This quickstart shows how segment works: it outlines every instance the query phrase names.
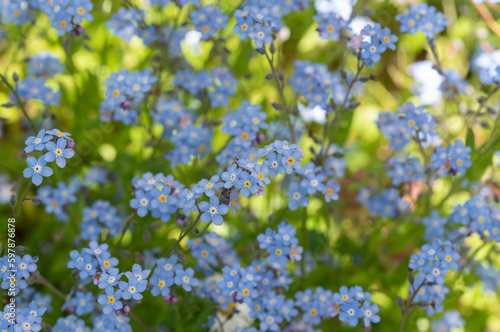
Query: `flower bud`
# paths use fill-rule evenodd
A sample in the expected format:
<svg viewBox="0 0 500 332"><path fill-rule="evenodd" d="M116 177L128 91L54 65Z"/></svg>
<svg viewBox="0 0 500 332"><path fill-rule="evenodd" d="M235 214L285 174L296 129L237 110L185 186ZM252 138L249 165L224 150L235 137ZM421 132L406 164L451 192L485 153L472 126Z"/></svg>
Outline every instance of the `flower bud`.
<svg viewBox="0 0 500 332"><path fill-rule="evenodd" d="M43 202L42 201L39 197L33 197L31 200L31 202L35 205L39 205Z"/></svg>

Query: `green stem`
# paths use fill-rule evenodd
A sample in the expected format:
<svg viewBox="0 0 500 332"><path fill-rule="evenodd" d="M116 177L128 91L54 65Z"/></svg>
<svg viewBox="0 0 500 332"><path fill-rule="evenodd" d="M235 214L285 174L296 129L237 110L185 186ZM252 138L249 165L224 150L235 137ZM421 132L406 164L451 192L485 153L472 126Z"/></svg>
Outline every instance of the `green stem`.
<svg viewBox="0 0 500 332"><path fill-rule="evenodd" d="M209 227L212 223L212 222L211 220L199 234L198 236L202 236L208 229Z"/></svg>
<svg viewBox="0 0 500 332"><path fill-rule="evenodd" d="M14 172L18 173L19 170L6 164L0 162L0 166L1 166Z"/></svg>
<svg viewBox="0 0 500 332"><path fill-rule="evenodd" d="M54 286L45 278L41 275L38 275L36 278L36 282L45 286L51 290L58 296L64 300L66 300L66 296L58 289Z"/></svg>
<svg viewBox="0 0 500 332"><path fill-rule="evenodd" d="M18 216L22 205L25 200L26 197L32 185L32 180L31 178L24 192L22 197L19 202L17 207L14 212L14 218L16 218L16 220Z"/></svg>
<svg viewBox="0 0 500 332"><path fill-rule="evenodd" d="M187 236L196 225L200 219L202 212L200 211L197 217L193 223L185 232L180 234L178 239L172 248L170 248L166 254L168 256L172 251L176 249L176 248L185 237L186 236ZM210 225L209 223L206 228L208 228L208 225Z"/></svg>
<svg viewBox="0 0 500 332"><path fill-rule="evenodd" d="M431 207L431 201L433 194L433 189L431 184L432 174L432 170L429 164L430 164L429 157L426 153L421 141L419 137L419 133L418 130L415 136L415 139L419 146L421 154L422 154L424 159L426 171L427 181L428 191L426 204L427 208L427 211L430 211Z"/></svg>
<svg viewBox="0 0 500 332"><path fill-rule="evenodd" d="M264 48L264 53L269 63L272 73L272 74L277 86L282 100L285 113L285 117L287 121L290 130L291 140L293 144L295 142L295 138L294 127L291 121L291 111L289 107L288 106L284 93L284 84L281 84L273 62L274 58L274 53L272 56L272 60L268 53L266 48Z"/></svg>
<svg viewBox="0 0 500 332"><path fill-rule="evenodd" d="M24 106L17 92L4 76L0 74L0 79L4 82L15 97L23 113L28 120L31 126L31 127L35 134L37 133L37 131L36 127L31 119L28 115Z"/></svg>
<svg viewBox="0 0 500 332"><path fill-rule="evenodd" d="M306 225L308 217L307 208L308 207L304 207L303 209L303 213L301 226L302 236L302 245L304 254L305 254L307 246L307 229ZM305 259L301 259L301 267L302 277L304 277L305 273Z"/></svg>
<svg viewBox="0 0 500 332"><path fill-rule="evenodd" d="M413 302L420 289L424 286L426 280L424 279L423 281L417 288L413 293L408 302L402 310L402 320L399 328L399 332L402 332L407 318L411 310Z"/></svg>
<svg viewBox="0 0 500 332"><path fill-rule="evenodd" d="M443 67L438 57L434 42L428 39L428 44L434 57L436 62L435 65L436 69L440 75L444 78L446 84L450 89L453 93L453 97L460 95L460 93L455 85L450 81L448 77L444 72Z"/></svg>
<svg viewBox="0 0 500 332"><path fill-rule="evenodd" d="M136 211L135 211L126 219L124 229L123 227L122 233L115 247L118 248L120 245L123 238L133 219L136 214Z"/></svg>
<svg viewBox="0 0 500 332"><path fill-rule="evenodd" d="M323 153L325 154L327 153L328 147L335 137L336 133L338 130L340 125L340 121L342 116L345 112L347 110L346 106L349 99L349 95L351 91L358 79L361 72L365 65L365 64L358 59L357 71L353 79L349 85L346 94L342 103L337 110L334 118L332 122L327 122L324 130L324 134L323 141L326 142L324 151L320 156L319 161L323 158ZM330 127L333 123L333 128L330 129Z"/></svg>
<svg viewBox="0 0 500 332"><path fill-rule="evenodd" d="M131 311L128 314L132 319L140 325L143 330L143 331L147 331L149 332L153 330L147 326L136 314Z"/></svg>

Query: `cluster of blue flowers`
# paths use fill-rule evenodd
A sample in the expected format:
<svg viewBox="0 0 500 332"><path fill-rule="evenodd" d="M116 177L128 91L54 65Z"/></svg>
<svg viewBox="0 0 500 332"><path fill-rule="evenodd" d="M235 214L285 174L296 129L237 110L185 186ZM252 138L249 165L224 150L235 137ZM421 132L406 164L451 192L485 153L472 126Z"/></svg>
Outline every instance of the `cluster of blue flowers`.
<svg viewBox="0 0 500 332"><path fill-rule="evenodd" d="M59 105L60 93L59 91L56 92L49 87L45 85L45 78L41 77L37 78L31 77L27 77L26 79L22 80L17 83L17 93L21 100L21 102L25 103L31 100L39 100L42 104L47 106L50 105L57 106ZM10 101L17 103L17 100L13 94L10 94Z"/></svg>
<svg viewBox="0 0 500 332"><path fill-rule="evenodd" d="M12 22L17 25L21 25L34 19L35 14L35 10L39 10L48 15L51 25L57 32L59 36L64 36L68 31L73 36L82 34L85 30L81 25L83 20L92 21L93 17L90 12L93 8L93 3L89 0L77 0L71 1L67 0L59 1L32 1L26 2L14 0L7 0L2 5L0 15L8 22Z"/></svg>
<svg viewBox="0 0 500 332"><path fill-rule="evenodd" d="M93 8L93 3L89 0L75 0L71 1L60 1L59 3L50 1L41 4L40 9L46 13L51 21L52 28L56 29L59 36L63 36L70 31L72 36L78 36L85 31L81 25L84 20L89 21L93 21L93 16L90 12Z"/></svg>
<svg viewBox="0 0 500 332"><path fill-rule="evenodd" d="M289 199L288 207L293 211L297 209L299 206L306 207L309 205L309 199L307 195L313 195L317 193L323 195L326 202L330 202L332 200L338 200L338 193L340 190L340 185L335 181L333 179L336 175L333 171L324 171L322 167L318 167L311 161L305 165L305 167L297 172L299 174L303 176L300 182L290 182L289 192L286 195ZM328 179L330 175L332 179Z"/></svg>
<svg viewBox="0 0 500 332"><path fill-rule="evenodd" d="M120 121L128 125L137 123L138 116L140 112L140 105L146 93L150 90L152 86L157 80L156 76L152 75L150 70L146 69L142 71L136 71L131 73L125 69L111 74L106 85L106 99L102 101L100 106L101 120L107 122L112 120L116 121Z"/></svg>
<svg viewBox="0 0 500 332"><path fill-rule="evenodd" d="M62 72L64 68L61 63L59 57L47 51L43 51L36 54L30 59L28 63L28 74L37 77L42 77L46 78L51 77L57 74Z"/></svg>
<svg viewBox="0 0 500 332"><path fill-rule="evenodd" d="M264 187L270 183L269 177L274 178L280 174L290 174L302 167L300 160L303 156L300 147L295 144L290 145L287 141L277 141L257 151L254 159L240 159L231 165L220 175L215 175L208 179L203 179L193 186L191 190L187 189L184 185L175 180L170 175L166 177L161 173L154 175L148 172L141 178L136 177L132 180L135 191L135 197L131 200L130 205L133 209L137 209L137 214L143 218L150 210L154 218L160 218L165 222L169 222L171 214L183 209L184 215L189 216L190 211L201 211L200 220L205 223L211 221L216 225L222 225L222 216L227 214L230 206L234 214L240 205L238 201L239 196L247 197L252 194L259 195L264 193ZM196 200L204 195L209 198L209 202ZM265 158L261 165L257 162L257 158ZM254 118L259 120L259 116Z"/></svg>
<svg viewBox="0 0 500 332"><path fill-rule="evenodd" d="M120 7L117 13L112 15L110 20L106 22L106 26L112 34L117 36L128 42L135 36L141 39L145 45L159 44L168 47L169 52L172 57L176 57L180 55L181 51L181 42L185 37L189 29L185 27L176 27L165 24L161 25L146 23L146 12L140 9L134 8L128 8ZM150 5L154 5L153 0Z"/></svg>
<svg viewBox="0 0 500 332"><path fill-rule="evenodd" d="M179 194L182 194L184 187L181 183L175 181L172 175L165 176L161 173L154 175L149 172L143 174L142 178L136 177L132 180L133 187L135 191L135 197L130 202L130 206L137 211L138 216L145 217L149 210L154 218L161 218L162 221L167 222L170 220L170 216L180 208L184 208L186 204L178 205L182 203L178 198Z"/></svg>
<svg viewBox="0 0 500 332"><path fill-rule="evenodd" d="M13 303L5 305L3 312L0 312L0 317L2 317L0 324L0 330L10 332L23 332L30 331L37 332L41 330L42 317L48 308L41 306L35 301L31 301L27 306L18 307Z"/></svg>
<svg viewBox="0 0 500 332"><path fill-rule="evenodd" d="M451 21L445 17L443 13L437 12L436 7L427 5L427 3L413 4L410 9L406 10L401 14L396 16L396 18L401 24L400 31L404 33L415 34L418 32L423 32L429 40L433 40L436 34L441 33L449 23Z"/></svg>
<svg viewBox="0 0 500 332"><path fill-rule="evenodd" d="M179 87L194 95L200 96L203 92L207 93L212 107L229 106L229 98L234 95L239 80L235 79L230 71L224 67L215 67L211 72L204 70L197 72L193 72L189 70L179 70L176 74L174 82L174 86Z"/></svg>
<svg viewBox="0 0 500 332"><path fill-rule="evenodd" d="M475 73L477 73L482 84L489 85L500 82L500 59L500 50L486 49L488 50L481 50L480 53L476 55L471 65Z"/></svg>
<svg viewBox="0 0 500 332"><path fill-rule="evenodd" d="M406 157L396 156L387 160L386 167L388 171L387 174L391 179L394 186L398 186L404 183L414 182L418 182L425 179L425 172L424 168L419 159L412 157Z"/></svg>
<svg viewBox="0 0 500 332"><path fill-rule="evenodd" d="M149 282L151 286L151 293L153 296L157 296L161 295L167 303L177 303L177 298L174 293L175 289L175 286L179 286L187 292L191 292L193 288L199 286L200 284L199 280L194 277L195 271L191 268L184 269L182 264L177 263L178 259L174 254L168 258L160 258L156 260L155 265L157 266L154 270Z"/></svg>
<svg viewBox="0 0 500 332"><path fill-rule="evenodd" d="M301 329L311 329L326 319L338 316L340 321L356 326L362 320L364 327L379 322L378 307L370 301L371 295L358 286L350 288L343 286L337 294L319 287L296 292L294 298L287 298L283 293L293 281L288 271L289 264L302 260L303 248L299 246L294 227L283 221L278 227L277 232L269 228L257 237L259 248L268 252L247 266L243 267L238 256L225 240L214 233L207 234L203 238L189 239L188 244L191 248L191 254L199 260L197 266L207 277L201 282L200 296L210 299L216 304L218 309L228 320L242 310L249 311L248 316L256 320L258 328L252 327L244 329L240 326L236 331L277 331L286 326L292 330ZM214 326L217 314L214 314L205 326L209 327ZM222 276L217 272L222 270Z"/></svg>
<svg viewBox="0 0 500 332"><path fill-rule="evenodd" d="M441 140L435 131L435 119L421 106L415 107L413 103L406 103L397 109L397 113L385 112L380 113L377 123L380 130L389 140L389 146L397 152L402 152L413 142L419 147L425 160L426 156L425 149L436 147L423 165L418 158L408 155L404 157L397 155L388 159L386 163L387 173L395 188L405 184L424 182L430 186L437 178L449 175L464 175L468 168L472 167L471 156L471 148L464 145L462 141L458 140L444 148L441 144ZM367 189L360 192L358 199L363 205L367 206L371 213L387 217L393 217L402 212L407 210L408 204L396 190L385 189L381 196L372 194ZM396 204L391 207L384 203L383 199Z"/></svg>
<svg viewBox="0 0 500 332"><path fill-rule="evenodd" d="M217 31L225 27L228 20L228 16L222 13L221 9L212 5L208 5L206 6L202 6L195 10L190 13L191 20L196 30L200 32L203 40L207 40L215 35Z"/></svg>
<svg viewBox="0 0 500 332"><path fill-rule="evenodd" d="M265 45L272 43L275 37L274 34L280 29L282 25L280 16L275 12L269 10L269 8L257 6L246 6L235 11L234 15L236 19L236 23L233 29L233 33L238 34L240 39L244 40L250 37L254 42L257 49L261 49L265 48Z"/></svg>
<svg viewBox="0 0 500 332"><path fill-rule="evenodd" d="M58 182L56 187L46 186L40 187L37 191L37 195L45 206L45 211L50 214L54 214L56 220L64 222L69 222L68 205L77 201L76 195L82 185L81 181L75 176L69 180L67 184L63 181Z"/></svg>
<svg viewBox="0 0 500 332"><path fill-rule="evenodd" d="M71 259L68 263L68 267L77 271L82 283L81 290L73 294L69 294L62 309L72 314L56 324L55 328L65 320L69 319L71 324L84 325L78 317L93 315L94 330L99 331L107 329L114 331L131 331L127 315L143 296L145 290L150 290L153 296L162 295L168 304L178 302L174 293L176 285L188 292L199 285L199 281L194 276L194 270L190 268L184 268L182 264L177 263L178 259L175 255L168 258L154 259L147 264L154 270L150 278L151 269L144 269L138 264L133 265L131 271L121 272L117 266L119 262L117 258L112 257L107 244L99 244L95 241L90 241L88 248L84 248L81 252L74 250L70 252ZM82 286L90 283L97 285L101 294L97 297L90 291Z"/></svg>
<svg viewBox="0 0 500 332"><path fill-rule="evenodd" d="M326 39L330 39L334 41L338 41L342 33L352 30L351 29L350 25L350 21L345 21L340 15L333 12L317 14L314 18L318 23L317 31L319 32L321 38Z"/></svg>
<svg viewBox="0 0 500 332"><path fill-rule="evenodd" d="M239 260L238 255L230 243L224 238L218 235L214 231L201 237L189 239L186 244L190 247L190 253L196 260L196 264L195 269L207 275L213 274L219 266L221 261L224 265L231 265L237 263Z"/></svg>
<svg viewBox="0 0 500 332"><path fill-rule="evenodd" d="M116 321L116 316L127 315L136 303L135 301L142 299L142 294L146 289L148 283L147 279L151 271L148 268L143 270L139 264L134 264L131 271L122 272L116 267L119 262L117 258L111 256L111 254L108 250L109 246L104 243L99 245L96 241L89 241L89 248L84 248L81 252L74 250L70 252L71 260L67 263L68 268L77 270L83 286L92 282L103 292L97 298L93 293L86 290L77 292L74 297L70 293L63 308L67 311L74 314L78 317L97 312L109 317L108 319L99 314L94 317L94 328L101 328L100 324L107 326L113 326L118 331L123 331L124 329L119 328L120 325L128 325L123 319ZM127 281L122 280L123 276L127 277ZM129 325L125 330L130 330Z"/></svg>
<svg viewBox="0 0 500 332"><path fill-rule="evenodd" d="M421 252L412 255L408 266L411 274L417 272L416 277L410 278L411 284L410 294L414 297L414 303L421 307L431 316L436 312L440 313L443 309L442 303L449 289L444 286L446 276L450 269L455 270L459 267L460 254L453 249L450 242L442 242L438 240L426 245L421 246Z"/></svg>
<svg viewBox="0 0 500 332"><path fill-rule="evenodd" d="M204 124L199 127L187 120L182 126L186 126L186 130L178 131L171 138L171 142L175 147L163 156L168 162L169 160L171 166L175 167L180 164L187 164L195 158L201 159L206 155L211 152L211 147L210 140L212 136L212 128Z"/></svg>
<svg viewBox="0 0 500 332"><path fill-rule="evenodd" d="M382 29L381 24L377 23L373 26L369 25L365 26L361 31L362 38L368 37L370 41L363 41L360 46L362 50L361 53L361 58L364 64L370 67L372 67L374 63L378 63L381 58L381 54L385 52L388 48L393 50L397 49L395 44L398 40L398 37L395 35L391 35L390 29L386 27ZM354 48L358 45L353 44L352 38L350 46Z"/></svg>
<svg viewBox="0 0 500 332"><path fill-rule="evenodd" d="M331 97L335 103L340 104L344 101L347 88L341 83L341 77L339 73L331 73L325 64L316 63L312 63L308 61L302 61L296 60L294 63L294 68L295 70L289 82L295 92L305 98L309 109L313 109L316 105L329 111L333 111L328 104L328 98Z"/></svg>
<svg viewBox="0 0 500 332"><path fill-rule="evenodd" d="M45 129L41 129L36 136L29 136L25 142L26 146L24 150L28 154L34 151L44 152L44 154L37 159L33 156L29 156L26 161L29 167L24 170L23 174L25 178L31 178L33 183L38 186L42 183L44 177L48 177L53 174L53 170L48 166L46 166L47 162L51 162L55 161L60 168L64 168L66 165L66 159L72 158L74 155L73 147L75 143L71 138L69 133L63 132L58 129L47 131Z"/></svg>
<svg viewBox="0 0 500 332"><path fill-rule="evenodd" d="M25 104L31 100L38 100L45 106L53 105L54 106L58 106L60 101L61 93L60 91L55 91L45 84L48 79L62 71L62 66L59 59L55 56L48 52L39 52L29 59L28 66L28 73L30 76L26 77L24 80L16 81L16 92L20 99L21 103ZM15 95L11 92L9 96L10 101L15 104L19 104Z"/></svg>
<svg viewBox="0 0 500 332"><path fill-rule="evenodd" d="M22 257L12 253L9 254L0 258L0 276L1 282L0 287L5 290L8 290L9 294L12 292L16 295L23 289L27 287L26 279L28 279L31 273L35 272L37 269L37 265L38 257L32 257L31 255L27 254Z"/></svg>
<svg viewBox="0 0 500 332"><path fill-rule="evenodd" d="M95 241L99 238L102 229L105 228L110 236L114 236L118 234L120 230L121 222L122 218L115 207L111 206L110 202L102 200L97 200L89 207L84 207L82 219L80 223L80 237L84 240L91 240Z"/></svg>
<svg viewBox="0 0 500 332"><path fill-rule="evenodd" d="M266 123L267 114L260 110L263 108L259 105L253 105L246 101L242 101L241 107L233 111L227 112L223 120L224 124L221 128L221 132L231 135L232 139L228 143L224 149L219 153L215 160L222 164L227 164L234 160L235 155L243 159L248 159L253 162L260 156L254 148L264 137L263 131L270 126Z"/></svg>
<svg viewBox="0 0 500 332"><path fill-rule="evenodd" d="M435 126L435 119L421 106L416 106L412 102L404 104L398 108L396 113L392 112L384 112L380 113L377 123L380 130L389 140L389 147L398 152L402 152L405 147L413 140L424 146L428 146L436 140L437 136L434 130Z"/></svg>
<svg viewBox="0 0 500 332"><path fill-rule="evenodd" d="M366 188L362 188L359 192L358 197L358 202L365 206L372 215L379 215L380 217L395 218L406 214L409 209L409 203L401 197L399 191L395 188L391 188L383 189L379 195Z"/></svg>
<svg viewBox="0 0 500 332"><path fill-rule="evenodd" d="M446 311L441 318L431 323L431 327L433 332L449 332L453 329L459 329L464 327L465 322L460 315L459 311Z"/></svg>
<svg viewBox="0 0 500 332"><path fill-rule="evenodd" d="M479 196L474 196L463 204L456 205L451 214L449 224L452 227L446 231L446 237L454 242L462 242L467 235L476 233L489 240L500 241L500 209L496 205L488 203L482 198Z"/></svg>
<svg viewBox="0 0 500 332"><path fill-rule="evenodd" d="M437 169L437 174L445 175L449 174L453 175L457 173L464 174L468 168L472 167L471 156L471 147L465 146L462 141L458 140L448 146L446 149L442 146L438 146L430 157L431 161L431 167Z"/></svg>
<svg viewBox="0 0 500 332"><path fill-rule="evenodd" d="M146 298L162 296L167 306L197 296L209 299L216 308L204 326L212 329L242 314L248 320L235 331L313 331L326 320L337 316L342 324L369 330L371 325L380 322L379 308L361 286L343 286L336 292L321 287L294 289L294 277L303 277L312 269L305 260L312 253L300 246L293 226L284 220L274 229L269 227L247 247L261 249L242 258L227 238L213 232L205 233L211 223L220 227L230 212L235 216L249 197L264 195L273 178L285 178L287 205L283 213L293 217L299 207L307 208L312 200L319 198L330 209L339 198L340 182L348 167L342 148L334 144L344 111L353 110L359 105L353 98L362 84L376 77L360 76L365 66L372 67L387 49L395 50L398 37L379 23L358 26L356 19L317 9L317 30L321 38L345 42L357 59L357 72L330 71L331 65L295 60L293 75L287 79L274 62L281 41L287 39L283 15L310 7L310 0L248 0L231 14L213 4L204 5L198 0L151 0L138 5L131 3L117 11L106 24L111 33L129 42L138 37L156 53L159 65L140 71L121 70L110 75L100 110L101 120L141 126L149 133L153 153L160 151L173 169L196 159L208 163L214 158L220 168L210 177L188 185L162 173L145 173L132 179L131 215L125 220L116 201L88 199L83 208L76 244L89 240L88 247L70 252L67 266L79 282L67 295L62 310L68 314L51 327L51 331L131 331L130 312ZM500 208L490 202L483 188L463 204L455 206L449 217L441 215L442 209L433 205L431 188L436 179L447 177L462 181L472 166L471 143L458 140L443 144L434 118L424 107L408 102L393 112L381 112L377 124L393 151L385 161L390 187L378 190L371 185L359 190L358 201L373 214L386 218L396 218L413 211L424 182L428 189L429 208L421 221L426 243L409 261L410 299L406 307L419 306L430 316L443 311L443 301L450 290L443 284L450 270L465 269L457 249L472 233L484 240L500 241ZM234 105L239 71L220 66L202 70L180 57L182 40L184 53L201 39L213 43L213 51L225 63L233 42L239 45L238 36L248 46L254 42L258 53L265 54L272 70L265 79L275 79L283 102L271 104L288 119L274 121L265 101L253 104L246 100ZM11 322L8 306L2 311L1 331L38 331L42 329L41 317L49 308L49 300L40 297L26 280L31 276L36 284L37 257L16 255L16 273L10 277L10 255L0 258L1 289L14 288L23 302L16 311L16 320ZM19 25L33 19L35 8L45 12L60 36L70 32L74 37L84 33L83 20L93 21L91 0L27 1L5 0L0 8L2 20ZM177 243L166 252L157 247L137 255L129 271L121 272L118 257L113 257L135 215L143 218L149 215L166 223L173 218L181 230ZM24 176L37 185L54 172L46 163L54 161L62 169L74 154L74 143L70 134L57 130L42 130L26 140L25 153L41 152L39 159L28 154ZM60 95L45 84L47 79L64 70L57 56L44 52L29 59L27 73L32 76L17 82L9 97L13 104L37 99L47 106L58 105ZM83 177L38 188L37 195L45 206L45 211L59 221L69 222L70 204L77 202L77 193L106 184L109 172L94 165ZM397 16L403 33L424 32L433 51L435 35L443 31L450 21L435 8L424 3L415 5ZM435 87L446 99L468 90L466 82L457 72L436 67L440 79ZM492 57L477 66L483 83L500 84L500 62ZM434 331L447 331L465 325L458 312L448 312L431 324ZM496 290L500 281L494 264L475 267L486 285ZM211 142L219 129L229 139L219 151L213 153ZM167 10L166 5L179 16L165 25L154 12ZM190 257L186 258L179 248L187 234ZM96 242L119 236L117 248ZM308 144L313 156L309 161L298 142ZM323 141L316 133L316 123L325 124ZM223 123L209 117L212 111L223 118ZM307 129L312 142L302 141ZM226 34L230 19L234 35ZM197 222L205 223L206 228L200 232ZM293 104L288 102L292 90L295 94Z"/></svg>

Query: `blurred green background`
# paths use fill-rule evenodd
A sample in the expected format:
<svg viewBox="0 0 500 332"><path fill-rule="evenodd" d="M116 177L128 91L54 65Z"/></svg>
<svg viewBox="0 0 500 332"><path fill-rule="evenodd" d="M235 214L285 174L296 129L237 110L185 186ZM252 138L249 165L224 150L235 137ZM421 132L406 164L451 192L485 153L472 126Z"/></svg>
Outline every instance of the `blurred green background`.
<svg viewBox="0 0 500 332"><path fill-rule="evenodd" d="M339 201L329 204L313 197L307 210L289 211L281 181L274 181L264 196L243 201L244 209L235 217L227 217L223 226L209 228L234 242L243 262L249 263L255 256L249 248L256 248L256 236L267 227L275 227L283 218L297 226L300 245L306 245L316 266L313 272L302 278L295 278L290 294L297 290L319 286L337 291L342 285L359 285L373 294L373 302L379 305L382 322L373 326L373 331L396 331L402 316L396 304L396 296L408 297L407 267L409 256L423 244L420 218L431 213L420 203L411 215L394 220L371 217L355 200L359 188L367 186L384 187L390 183L385 175L384 162L390 154L386 142L374 122L381 111L394 110L407 100L419 105L419 99L410 89L414 79L407 73L407 66L419 60L433 60L423 35L401 35L395 16L408 6L401 1L368 1L356 4L357 12L389 28L400 37L396 51L388 51L374 68L364 69L364 74L374 73L378 81L370 81L356 98L361 104L356 111L345 115L335 142L345 147L348 166ZM59 56L66 70L48 80L48 85L62 92L61 105L47 109L56 127L71 133L76 143L76 156L42 183L54 185L76 174L83 174L94 164L110 170L108 182L82 193L70 209L71 221L67 224L57 222L40 207L25 202L17 223L17 243L29 248L28 253L39 256L38 268L41 274L64 293L69 292L75 282L66 266L70 251L82 246L76 239L82 208L99 199L108 200L125 216L130 215L131 179L145 172L171 174L187 187L218 172L213 153L205 158L173 169L161 157L169 147L167 143L158 150L146 145L152 137L145 127L100 122L98 105L104 97L105 82L110 73L126 67L130 70L150 68L164 50L147 47L135 36L130 43L111 35L104 24L124 2L107 0L94 3L94 21L83 24L90 39L58 37L44 14L37 15L36 24L21 26L5 25L1 28L7 38L0 41L0 71L10 78L15 71L22 78L26 77L26 60L40 51L50 51ZM497 47L500 36L495 35L470 1L428 1L452 20L445 33L436 39L437 50L444 68L457 70L476 90L458 101L447 100L426 109L439 119L440 133L446 142L456 139L471 140L475 147L481 146L490 134L493 122L490 118L481 119L488 127L463 115L463 109L478 107L476 98L489 92L470 69L472 56L486 45ZM249 40L243 42L231 32L235 20L231 18L227 28L220 35L226 43L201 42L201 53L196 55L188 45L183 44L183 55L195 70L213 68L226 58L228 67L240 82L229 108L209 109L209 119L220 120L227 110L237 108L243 99L260 104L272 119L281 116L270 105L280 99L273 81L264 80L269 68L264 57L255 52ZM297 59L327 64L330 70L355 70L355 59L337 42L320 40L313 17L315 10L311 7L304 11L290 14L284 20L290 31L289 39L278 42L278 64L289 78L293 71L293 61ZM457 277L452 271L448 280L456 280L445 302L445 310L459 310L466 323L466 331L500 331L500 293L484 293L478 276L467 272ZM165 305L163 299L147 296L133 311L143 320L155 326L161 323L175 331L196 331L215 307L201 299L184 298L176 305ZM0 108L0 116L3 120L3 135L0 139L0 174L7 174L18 192L27 185L21 171L25 168L24 140L32 134L19 108ZM140 219L123 240L119 268L128 269L137 259L136 253L148 248L172 246L180 229L172 222L165 224L148 216ZM470 190L458 190L442 204L452 185L451 179L437 180L432 201L445 215L457 204L471 198ZM490 167L493 149L475 171L468 174L469 180L498 179L498 171ZM427 331L431 320L418 308L409 317L406 331ZM174 21L178 9L170 5L162 12L150 12L147 19L157 23ZM175 64L167 61L166 71L162 72L163 92L172 92ZM26 105L29 116L37 122L49 123L40 104L31 102ZM44 322L53 323L62 315L60 308L64 301L54 294L53 311L44 316ZM216 127L212 143L213 151L219 151L229 138ZM342 331L350 329L333 318L319 326L326 331ZM239 5L238 1L221 1L220 5L225 13L232 13ZM0 206L1 220L11 217L11 207L6 203ZM0 104L7 102L8 87L0 84ZM500 16L500 6L490 4L489 9L494 20ZM488 258L500 268L500 255L494 250ZM316 144L308 136L299 141L305 149ZM470 237L465 244L473 248L480 245L479 238ZM51 290L36 284L37 290L50 294ZM302 234L301 222L306 218L307 231ZM291 100L293 91L288 87L285 94ZM477 256L480 260L488 250L487 246ZM319 125L310 123L310 130L317 130ZM5 239L5 227L1 227L0 234ZM187 102L195 97L182 96ZM118 239L109 239L111 247Z"/></svg>

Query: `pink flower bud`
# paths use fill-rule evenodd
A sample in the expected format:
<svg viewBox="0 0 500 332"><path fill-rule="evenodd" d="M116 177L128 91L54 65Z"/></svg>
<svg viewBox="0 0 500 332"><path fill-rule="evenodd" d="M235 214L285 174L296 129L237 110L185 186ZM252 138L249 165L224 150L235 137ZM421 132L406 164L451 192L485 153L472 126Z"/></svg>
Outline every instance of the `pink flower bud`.
<svg viewBox="0 0 500 332"><path fill-rule="evenodd" d="M256 196L259 196L264 195L265 191L265 188L264 187L260 187L259 185L258 190L256 193Z"/></svg>
<svg viewBox="0 0 500 332"><path fill-rule="evenodd" d="M75 142L73 140L69 140L67 143L67 147L71 149L73 149L75 145Z"/></svg>
<svg viewBox="0 0 500 332"><path fill-rule="evenodd" d="M125 313L129 313L131 309L128 305L125 305L123 309Z"/></svg>

